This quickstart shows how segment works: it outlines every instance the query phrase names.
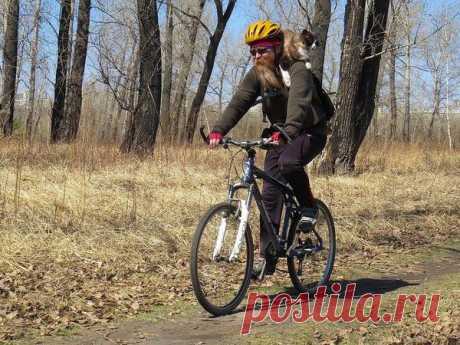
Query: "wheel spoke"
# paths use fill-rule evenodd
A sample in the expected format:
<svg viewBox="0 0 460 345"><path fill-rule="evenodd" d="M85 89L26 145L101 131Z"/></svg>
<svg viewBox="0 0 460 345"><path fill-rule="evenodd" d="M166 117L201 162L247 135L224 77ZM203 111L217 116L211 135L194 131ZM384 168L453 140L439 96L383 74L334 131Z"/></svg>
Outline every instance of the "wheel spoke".
<svg viewBox="0 0 460 345"><path fill-rule="evenodd" d="M249 278L253 257L253 247L248 228L242 242L241 249L237 258L229 260L236 238L238 230L239 220L235 214L236 208L228 204L220 204L209 211L201 221L194 239L192 254L192 282L197 299L204 308L215 315L221 315L227 313L236 307L244 296L249 284ZM225 217L225 234L223 234L223 226L222 217Z"/></svg>
<svg viewBox="0 0 460 345"><path fill-rule="evenodd" d="M324 204L319 203L319 212L317 221L313 230L306 234L301 232L295 235L295 239L298 248L295 253L299 255L296 257L288 258L288 266L291 279L295 287L302 292L313 289L319 284L327 282L331 273L335 254L335 232L332 219L329 212Z"/></svg>

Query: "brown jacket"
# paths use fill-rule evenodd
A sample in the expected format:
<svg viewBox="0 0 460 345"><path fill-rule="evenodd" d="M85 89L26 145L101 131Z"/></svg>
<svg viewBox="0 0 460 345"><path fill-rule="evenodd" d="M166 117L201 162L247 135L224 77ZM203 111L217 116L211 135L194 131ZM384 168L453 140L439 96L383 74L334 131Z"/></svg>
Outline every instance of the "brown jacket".
<svg viewBox="0 0 460 345"><path fill-rule="evenodd" d="M293 139L302 132L312 130L321 132L326 131L326 115L321 107L321 103L316 90L311 71L306 68L305 63L301 61L297 61L292 64L289 69L289 73L291 81L290 89L281 90L277 96L264 98L263 103L263 108L267 116L271 123L284 123L286 131ZM254 67L247 73L220 119L214 125L213 130L226 135L237 123L255 102L257 98L262 95L262 88Z"/></svg>

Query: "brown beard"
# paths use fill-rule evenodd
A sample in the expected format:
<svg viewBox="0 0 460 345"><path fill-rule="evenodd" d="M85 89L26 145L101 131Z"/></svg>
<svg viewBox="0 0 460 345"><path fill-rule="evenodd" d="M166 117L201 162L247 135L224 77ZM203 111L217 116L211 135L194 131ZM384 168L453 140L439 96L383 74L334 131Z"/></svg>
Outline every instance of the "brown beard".
<svg viewBox="0 0 460 345"><path fill-rule="evenodd" d="M264 90L271 89L276 89L280 90L284 85L281 78L282 78L278 70L275 66L269 66L259 61L255 63L255 70Z"/></svg>

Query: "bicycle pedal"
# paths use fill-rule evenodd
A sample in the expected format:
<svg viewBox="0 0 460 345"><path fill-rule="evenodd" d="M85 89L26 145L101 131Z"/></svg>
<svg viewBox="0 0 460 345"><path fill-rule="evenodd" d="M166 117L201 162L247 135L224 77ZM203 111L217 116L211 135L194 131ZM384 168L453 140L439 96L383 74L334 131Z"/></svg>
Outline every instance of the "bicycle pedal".
<svg viewBox="0 0 460 345"><path fill-rule="evenodd" d="M295 248L291 249L291 250L288 255L289 258L295 257L302 256L314 253L314 252L318 251L318 250L317 246L312 246L311 242L302 246L299 246Z"/></svg>

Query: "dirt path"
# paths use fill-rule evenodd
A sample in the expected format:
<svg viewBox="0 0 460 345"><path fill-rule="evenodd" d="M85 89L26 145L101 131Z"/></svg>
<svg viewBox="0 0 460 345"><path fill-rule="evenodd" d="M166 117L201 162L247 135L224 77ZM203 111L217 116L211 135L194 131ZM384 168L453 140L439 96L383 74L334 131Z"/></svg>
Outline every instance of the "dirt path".
<svg viewBox="0 0 460 345"><path fill-rule="evenodd" d="M297 343L308 344L310 340L318 344L355 344L353 336L349 338L342 336L355 330L359 337L374 332L372 325L340 326L323 323L319 325L311 322L307 325L299 325L289 324L277 325L270 322L263 322L254 326L251 331L251 335L243 337L239 335L244 313L242 311L225 317L213 318L197 307L183 315L160 321L144 320L132 320L122 321L116 324L95 327L76 331L74 335L36 339L26 344L74 345L145 344L208 344L238 344L242 343L257 344L288 344ZM441 292L443 296L449 294L452 289L452 279L458 283L460 279L460 244L452 246L438 247L433 246L424 254L422 259L416 258L417 265L411 267L410 271L385 274L362 270L354 273L351 280L338 280L342 285L351 282L357 282L357 296L367 292L384 294L384 298L393 298L399 293L431 293L434 289ZM449 345L460 344L456 334L449 336ZM309 340L301 340L309 332ZM459 304L455 301L454 309L458 310ZM451 312L452 306L448 306L446 311ZM450 283L444 289L444 281ZM283 292L284 288L279 288L277 292ZM342 335L336 335L338 329ZM402 260L399 256L396 260ZM431 342L420 343L431 344Z"/></svg>

